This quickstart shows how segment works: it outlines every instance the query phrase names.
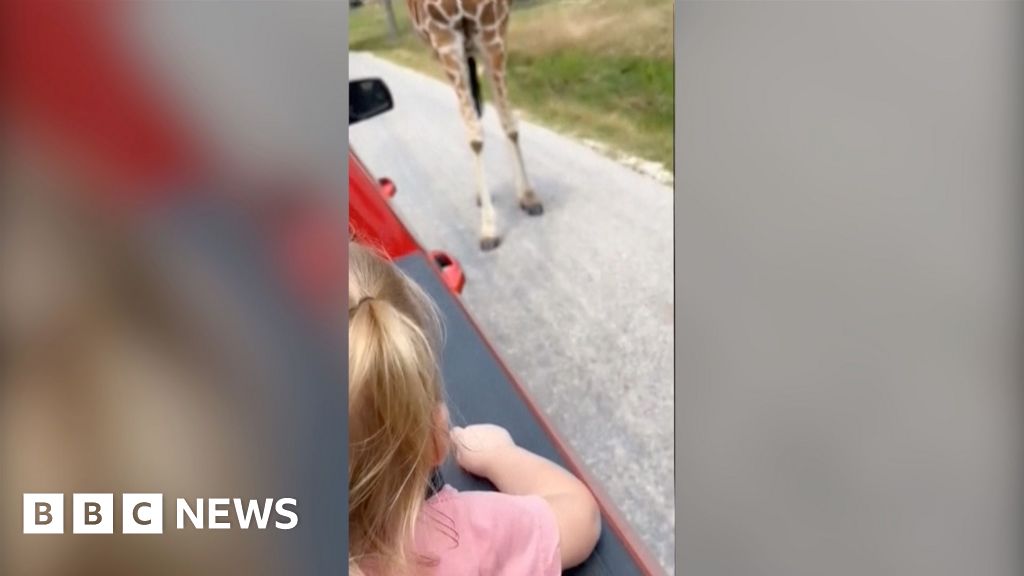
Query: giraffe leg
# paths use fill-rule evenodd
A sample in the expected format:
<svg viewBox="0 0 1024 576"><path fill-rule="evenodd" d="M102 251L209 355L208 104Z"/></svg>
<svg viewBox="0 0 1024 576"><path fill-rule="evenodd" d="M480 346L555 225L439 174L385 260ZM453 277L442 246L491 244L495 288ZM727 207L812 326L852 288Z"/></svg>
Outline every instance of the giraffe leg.
<svg viewBox="0 0 1024 576"><path fill-rule="evenodd" d="M480 249L487 251L495 248L501 243L497 231L496 217L489 188L486 184L483 166L483 131L481 122L477 115L470 87L468 64L462 37L455 34L455 39L438 50L439 57L456 92L463 121L467 130L469 144L474 156L477 191L477 201L481 209Z"/></svg>
<svg viewBox="0 0 1024 576"><path fill-rule="evenodd" d="M471 146L474 152L475 160L475 171L478 191L477 196L481 209L481 225L480 248L485 251L494 250L500 243L500 238L497 233L496 219L489 189L486 184L482 156L482 142L471 142Z"/></svg>
<svg viewBox="0 0 1024 576"><path fill-rule="evenodd" d="M529 183L519 142L519 136L517 123L507 95L505 55L504 40L495 40L481 47L485 55L483 59L491 81L495 104L504 132L509 140L516 168L517 194L520 206L528 215L535 216L543 213L543 204Z"/></svg>

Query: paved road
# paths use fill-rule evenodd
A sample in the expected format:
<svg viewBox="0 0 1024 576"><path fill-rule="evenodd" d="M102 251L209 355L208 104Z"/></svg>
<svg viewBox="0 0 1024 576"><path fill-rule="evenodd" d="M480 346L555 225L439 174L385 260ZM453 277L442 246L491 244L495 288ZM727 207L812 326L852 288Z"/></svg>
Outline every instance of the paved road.
<svg viewBox="0 0 1024 576"><path fill-rule="evenodd" d="M350 78L381 77L390 85L396 110L350 129L350 142L371 171L394 180L397 186L396 210L426 247L446 249L463 263L468 279L463 299L486 333L665 566L673 569L674 517L673 478L673 190L616 163L570 139L526 122L521 127L521 140L529 174L547 209L542 218L529 218L517 208L510 153L493 109L485 110L485 161L504 242L495 252L483 253L478 248L479 212L474 203L472 159L450 87L365 53L349 55Z"/></svg>

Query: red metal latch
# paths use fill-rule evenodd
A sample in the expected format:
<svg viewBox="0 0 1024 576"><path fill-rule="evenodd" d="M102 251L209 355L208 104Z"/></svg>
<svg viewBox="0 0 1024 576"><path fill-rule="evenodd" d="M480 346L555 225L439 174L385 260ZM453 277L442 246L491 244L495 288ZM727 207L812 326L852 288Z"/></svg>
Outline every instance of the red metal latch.
<svg viewBox="0 0 1024 576"><path fill-rule="evenodd" d="M439 269L443 280L448 287L456 294L461 294L463 288L465 284L465 276L460 264L453 258L443 251L431 251L430 256Z"/></svg>

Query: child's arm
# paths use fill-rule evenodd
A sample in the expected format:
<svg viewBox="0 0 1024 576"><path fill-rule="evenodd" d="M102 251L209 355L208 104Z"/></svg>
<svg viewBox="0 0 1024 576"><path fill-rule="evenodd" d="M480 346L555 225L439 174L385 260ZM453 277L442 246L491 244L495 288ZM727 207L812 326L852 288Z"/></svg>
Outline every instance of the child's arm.
<svg viewBox="0 0 1024 576"><path fill-rule="evenodd" d="M600 534L601 520L599 508L592 494L581 481L554 463L515 445L507 430L499 426L485 424L452 429L457 464L469 472L488 479L503 493L540 496L546 500L554 513L559 529L562 566L568 568L580 564L592 553Z"/></svg>

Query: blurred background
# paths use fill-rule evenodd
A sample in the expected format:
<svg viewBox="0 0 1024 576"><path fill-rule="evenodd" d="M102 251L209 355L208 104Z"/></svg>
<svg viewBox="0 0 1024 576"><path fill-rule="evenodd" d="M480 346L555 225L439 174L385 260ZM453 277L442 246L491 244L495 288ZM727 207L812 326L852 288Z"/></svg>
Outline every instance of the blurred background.
<svg viewBox="0 0 1024 576"><path fill-rule="evenodd" d="M1024 184L1024 3L1009 2L685 2L679 4L677 39L678 162L676 368L678 571L685 574L891 575L1021 575L1022 408Z"/></svg>
<svg viewBox="0 0 1024 576"><path fill-rule="evenodd" d="M334 34L345 25L344 3L141 3L53 1L5 3L2 9L2 110L5 136L0 179L0 569L2 575L343 573L346 555L345 341L340 312L345 295L346 197L344 179L346 61ZM174 502L178 498L296 498L300 524L292 531L175 531ZM115 493L115 515L123 492L164 493L164 533L162 537L72 536L70 503L74 492ZM65 535L22 535L22 493L65 493Z"/></svg>

